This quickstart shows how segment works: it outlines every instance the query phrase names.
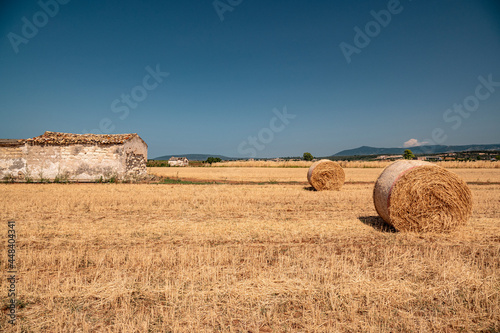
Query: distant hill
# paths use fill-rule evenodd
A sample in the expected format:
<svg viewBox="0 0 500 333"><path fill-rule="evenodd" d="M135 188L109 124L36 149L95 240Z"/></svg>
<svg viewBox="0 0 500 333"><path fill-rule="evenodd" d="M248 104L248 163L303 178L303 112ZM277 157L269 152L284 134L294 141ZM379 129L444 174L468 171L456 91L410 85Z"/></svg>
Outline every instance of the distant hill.
<svg viewBox="0 0 500 333"><path fill-rule="evenodd" d="M369 155L402 155L405 149L410 149L415 154L421 155L430 154L438 154L452 152L472 151L489 150L496 151L500 150L500 144L487 144L483 145L462 145L452 146L436 145L420 146L404 148L380 148L365 146L353 149L344 150L332 156L346 156Z"/></svg>
<svg viewBox="0 0 500 333"><path fill-rule="evenodd" d="M381 148L365 146L353 149L344 150L333 155L324 157L325 158L329 158L346 156L359 156L382 155L402 155L405 149L410 149L415 155L440 154L450 152L475 151L483 151L487 150L496 151L500 151L500 144L475 144L471 145L450 146L438 145L419 146L404 148ZM168 155L152 158L152 160L168 160L172 157L186 157L190 160L195 161L204 161L209 157L217 157L223 160L236 160L247 159L245 158L240 158L228 157L223 155L209 154L177 154L173 155ZM294 157L299 159L302 157Z"/></svg>
<svg viewBox="0 0 500 333"><path fill-rule="evenodd" d="M195 161L203 161L207 160L208 157L217 157L221 159L222 160L237 160L237 158L233 158L221 155L209 154L179 154L175 155L167 155L154 158L151 160L168 160L172 157L186 157L190 160Z"/></svg>

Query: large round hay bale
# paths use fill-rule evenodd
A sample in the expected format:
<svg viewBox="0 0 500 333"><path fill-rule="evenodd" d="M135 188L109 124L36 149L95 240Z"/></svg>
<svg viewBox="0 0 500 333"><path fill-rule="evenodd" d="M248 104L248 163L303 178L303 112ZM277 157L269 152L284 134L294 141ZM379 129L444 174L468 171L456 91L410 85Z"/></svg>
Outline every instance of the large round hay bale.
<svg viewBox="0 0 500 333"><path fill-rule="evenodd" d="M432 231L439 232L450 231L461 225L465 224L472 214L472 197L471 192L466 183L455 174L439 166L423 161L396 161L385 168L377 180L374 188L373 197L376 210L381 217L399 231L414 231L421 232Z"/></svg>
<svg viewBox="0 0 500 333"><path fill-rule="evenodd" d="M307 175L308 181L312 187L319 191L324 190L340 190L344 183L345 179L345 174L341 166L337 163L330 160L324 159L312 164L310 168Z"/></svg>

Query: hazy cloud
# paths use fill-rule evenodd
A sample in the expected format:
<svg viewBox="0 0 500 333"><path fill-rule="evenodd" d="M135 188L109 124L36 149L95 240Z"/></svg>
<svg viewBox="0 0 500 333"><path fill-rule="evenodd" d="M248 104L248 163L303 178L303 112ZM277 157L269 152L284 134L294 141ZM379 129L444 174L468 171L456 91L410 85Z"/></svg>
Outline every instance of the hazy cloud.
<svg viewBox="0 0 500 333"><path fill-rule="evenodd" d="M407 141L405 141L403 146L406 148L409 147L414 147L424 145L430 143L426 141L421 142L416 139L411 139Z"/></svg>

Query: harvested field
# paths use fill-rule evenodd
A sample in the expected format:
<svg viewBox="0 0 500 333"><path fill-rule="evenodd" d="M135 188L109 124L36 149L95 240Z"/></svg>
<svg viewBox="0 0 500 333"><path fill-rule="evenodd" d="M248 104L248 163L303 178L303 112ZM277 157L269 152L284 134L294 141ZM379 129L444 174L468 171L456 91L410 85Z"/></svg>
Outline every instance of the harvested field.
<svg viewBox="0 0 500 333"><path fill-rule="evenodd" d="M267 167L290 168L308 168L314 163L307 161L223 161L225 162L214 163L212 167ZM446 168L477 168L481 169L490 168L500 168L500 161L441 161L435 163ZM384 168L393 162L387 160L385 161L336 161L344 168Z"/></svg>
<svg viewBox="0 0 500 333"><path fill-rule="evenodd" d="M498 331L500 327L500 212L499 205L500 185L471 185L475 208L469 224L449 234L397 233L378 217L372 202L373 184L346 184L341 192L315 192L302 185L200 185L66 184L2 184L0 208L1 234L6 235L7 220L17 220L18 263L19 327L13 328L1 317L0 330L8 332L128 331L214 332L378 331L419 332L466 331L471 332ZM169 171L189 171L195 168L160 168ZM0 251L5 256L7 242L1 242ZM3 278L0 285L3 294L8 289ZM220 168L198 168L194 170L216 170Z"/></svg>
<svg viewBox="0 0 500 333"><path fill-rule="evenodd" d="M307 184L307 169L303 168L267 168L237 167L213 168L181 167L157 167L155 168L147 168L149 173L163 177L224 182L254 182L258 183L275 182L296 182L302 184ZM496 183L500 184L500 169L452 169L452 171L458 175L465 181L469 183ZM344 168L346 183L370 182L374 183L384 168Z"/></svg>

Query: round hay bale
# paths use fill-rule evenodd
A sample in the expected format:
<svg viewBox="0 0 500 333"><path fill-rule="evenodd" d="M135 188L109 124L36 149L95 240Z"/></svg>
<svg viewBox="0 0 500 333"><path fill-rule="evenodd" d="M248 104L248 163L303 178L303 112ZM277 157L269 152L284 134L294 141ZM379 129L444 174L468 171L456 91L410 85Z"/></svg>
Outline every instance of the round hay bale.
<svg viewBox="0 0 500 333"><path fill-rule="evenodd" d="M310 168L307 175L308 181L312 187L319 191L324 190L340 190L344 183L345 179L345 174L341 166L337 163L330 160L324 159L312 164Z"/></svg>
<svg viewBox="0 0 500 333"><path fill-rule="evenodd" d="M404 160L395 162L385 168L377 180L374 188L373 197L376 210L381 217L399 231L410 231L425 232L429 231L440 232L449 231L465 224L472 214L472 194L466 183L455 174L439 166L423 161Z"/></svg>

